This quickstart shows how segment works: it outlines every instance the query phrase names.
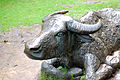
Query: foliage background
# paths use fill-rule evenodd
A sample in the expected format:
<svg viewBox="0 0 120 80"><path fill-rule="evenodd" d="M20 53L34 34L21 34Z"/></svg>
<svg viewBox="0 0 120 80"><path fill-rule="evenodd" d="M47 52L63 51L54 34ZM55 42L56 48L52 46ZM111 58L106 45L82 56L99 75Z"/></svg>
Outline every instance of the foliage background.
<svg viewBox="0 0 120 80"><path fill-rule="evenodd" d="M87 4L84 2L88 1L92 1L90 0L0 0L0 32L4 32L2 31L7 30L12 27L18 27L22 25L25 26L29 26L35 24L42 24L42 18L51 13L56 11L65 9L70 11L67 15L73 16L72 17L77 19L84 15L86 13L93 10L98 10L104 8L120 8L120 0L91 0L94 1L103 2L101 3L94 3L96 2Z"/></svg>

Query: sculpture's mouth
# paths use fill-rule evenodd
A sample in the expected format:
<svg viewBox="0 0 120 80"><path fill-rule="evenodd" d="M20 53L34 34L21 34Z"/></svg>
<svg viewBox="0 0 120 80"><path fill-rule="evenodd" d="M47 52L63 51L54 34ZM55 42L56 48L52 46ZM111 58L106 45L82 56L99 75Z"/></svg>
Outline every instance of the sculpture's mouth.
<svg viewBox="0 0 120 80"><path fill-rule="evenodd" d="M37 52L39 51L35 49L31 49L25 48L24 52L29 58L37 60L43 60L44 59L44 55L42 51Z"/></svg>

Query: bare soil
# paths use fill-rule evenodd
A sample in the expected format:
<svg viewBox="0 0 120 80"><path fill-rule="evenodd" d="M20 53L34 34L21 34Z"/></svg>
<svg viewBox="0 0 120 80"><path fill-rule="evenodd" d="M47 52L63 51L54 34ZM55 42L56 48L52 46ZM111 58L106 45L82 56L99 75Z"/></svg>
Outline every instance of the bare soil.
<svg viewBox="0 0 120 80"><path fill-rule="evenodd" d="M88 4L92 4L90 3L96 4L100 4L104 2L102 1L97 1L93 0L89 0L83 3Z"/></svg>
<svg viewBox="0 0 120 80"><path fill-rule="evenodd" d="M10 29L10 32L4 32L1 34L0 35L0 80L36 80L37 78L37 74L40 72L41 64L42 61L38 60L33 60L28 58L24 53L24 43L28 40L32 38L36 35L41 31L41 26L38 24L28 27L22 27L21 25L21 27L17 29L18 28L14 28Z"/></svg>
<svg viewBox="0 0 120 80"><path fill-rule="evenodd" d="M100 4L104 2L104 1L99 0L101 1L90 0L86 0L88 1L76 1L74 2L78 2L86 4Z"/></svg>

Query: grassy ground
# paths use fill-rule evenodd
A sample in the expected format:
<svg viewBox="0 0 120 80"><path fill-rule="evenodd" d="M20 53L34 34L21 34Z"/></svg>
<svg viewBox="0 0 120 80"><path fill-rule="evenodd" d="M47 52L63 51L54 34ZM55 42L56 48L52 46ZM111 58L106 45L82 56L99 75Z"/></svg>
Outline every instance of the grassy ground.
<svg viewBox="0 0 120 80"><path fill-rule="evenodd" d="M59 10L66 9L70 11L68 14L69 15L70 15L75 18L78 18L85 14L87 12L93 10L98 10L98 9L111 7L112 8L120 8L120 5L117 4L120 3L120 0L94 0L97 1L104 1L100 4L94 4L96 3L86 4L84 2L89 0L0 0L0 32L1 32L10 28L11 27L19 27L21 25L26 25L30 26L28 25L38 24L42 24L41 20L42 20L43 17L55 11Z"/></svg>

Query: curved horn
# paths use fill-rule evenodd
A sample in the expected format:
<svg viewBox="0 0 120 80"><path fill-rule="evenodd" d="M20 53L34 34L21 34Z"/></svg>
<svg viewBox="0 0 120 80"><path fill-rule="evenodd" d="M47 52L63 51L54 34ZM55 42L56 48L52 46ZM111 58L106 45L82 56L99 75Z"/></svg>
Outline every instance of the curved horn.
<svg viewBox="0 0 120 80"><path fill-rule="evenodd" d="M90 25L92 24L84 24L79 22L75 20L72 20L67 22L67 26L68 30L79 33L84 34L90 34L95 32L99 30L101 26L101 20L99 18L99 21L95 24Z"/></svg>
<svg viewBox="0 0 120 80"><path fill-rule="evenodd" d="M44 17L42 21L43 22L44 22L50 18L51 18L51 16L58 14L64 14L68 13L68 10L60 10L62 11L57 11L51 14L49 14L49 15Z"/></svg>

